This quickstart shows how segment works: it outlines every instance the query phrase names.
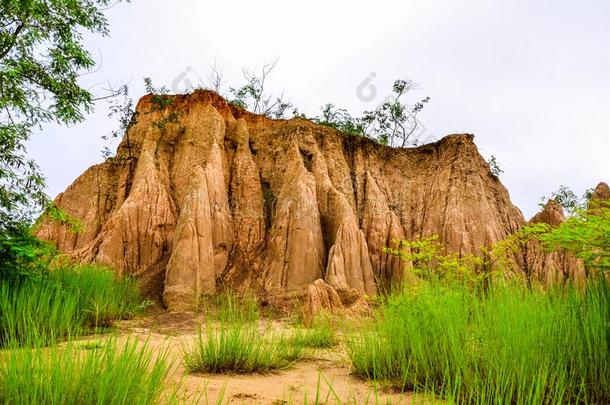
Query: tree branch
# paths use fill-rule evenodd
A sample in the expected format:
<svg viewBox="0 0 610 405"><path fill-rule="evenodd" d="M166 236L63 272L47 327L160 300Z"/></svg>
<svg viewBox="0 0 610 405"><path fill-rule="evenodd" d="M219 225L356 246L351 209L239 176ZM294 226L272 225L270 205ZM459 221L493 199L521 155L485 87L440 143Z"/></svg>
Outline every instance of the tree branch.
<svg viewBox="0 0 610 405"><path fill-rule="evenodd" d="M9 39L7 44L2 46L7 49L0 51L0 60L4 58L11 50L14 46L16 42L17 37L24 27L26 23L20 23L17 27L14 32Z"/></svg>

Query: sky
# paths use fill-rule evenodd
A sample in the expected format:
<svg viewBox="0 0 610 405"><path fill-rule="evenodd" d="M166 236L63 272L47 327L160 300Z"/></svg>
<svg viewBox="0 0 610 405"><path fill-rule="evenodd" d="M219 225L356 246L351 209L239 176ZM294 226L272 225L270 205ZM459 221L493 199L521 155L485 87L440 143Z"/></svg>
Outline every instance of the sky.
<svg viewBox="0 0 610 405"><path fill-rule="evenodd" d="M541 198L564 184L580 194L602 181L610 181L610 0L515 0L321 1L260 1L134 0L129 4L120 4L106 11L111 30L108 37L85 35L85 43L99 66L81 77L81 83L95 95L106 95L103 89L129 83L131 97L137 101L144 94L143 77L150 77L157 86L165 85L174 93L183 93L205 81L213 64L222 69L225 87L243 84L242 68L256 69L277 58L278 63L268 82L269 92L282 93L306 115L319 115L321 106L330 102L355 114L376 108L390 93L393 80L406 77L420 84L408 101L432 97L419 117L423 130L421 140L435 140L452 133L472 133L483 157L495 156L503 172L500 177L513 201L529 219L537 210ZM103 136L111 133L119 125L108 117L107 102L101 101L83 123L67 128L48 124L32 136L28 150L46 175L48 195L54 196L62 191L88 167L102 161Z"/></svg>

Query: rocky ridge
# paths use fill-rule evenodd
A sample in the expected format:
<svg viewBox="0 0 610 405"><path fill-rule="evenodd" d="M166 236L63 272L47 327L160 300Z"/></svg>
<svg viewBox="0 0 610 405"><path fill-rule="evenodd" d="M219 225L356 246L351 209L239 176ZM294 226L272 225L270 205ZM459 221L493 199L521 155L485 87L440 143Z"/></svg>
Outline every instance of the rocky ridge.
<svg viewBox="0 0 610 405"><path fill-rule="evenodd" d="M58 206L81 221L85 229L76 235L60 224L44 221L37 235L55 242L60 250L81 261L111 264L120 274L137 276L148 295L162 297L169 309L190 309L201 295L214 295L219 288L249 289L269 298L311 293L309 298L338 307L336 297L348 303L356 295L371 295L404 275L403 263L383 251L394 240L437 234L448 251L476 254L480 248L500 240L526 223L521 213L510 201L507 190L491 172L469 134L451 135L433 144L407 149L393 149L301 119L273 120L238 109L211 91L198 91L190 95L172 96L169 108L159 109L150 94L137 103L137 122L126 132L115 157L89 169L55 199ZM560 219L550 206L549 221ZM167 119L172 111L176 119Z"/></svg>

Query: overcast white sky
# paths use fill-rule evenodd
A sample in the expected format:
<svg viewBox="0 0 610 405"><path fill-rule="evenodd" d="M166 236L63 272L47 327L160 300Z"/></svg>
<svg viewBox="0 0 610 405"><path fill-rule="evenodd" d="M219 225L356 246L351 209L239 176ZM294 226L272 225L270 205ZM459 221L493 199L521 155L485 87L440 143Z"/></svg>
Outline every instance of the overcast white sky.
<svg viewBox="0 0 610 405"><path fill-rule="evenodd" d="M135 0L130 4L119 5L108 12L111 34L108 38L88 37L87 44L102 65L96 72L83 77L83 83L99 95L104 84L130 81L131 95L136 100L144 93L142 78L146 76L179 92L205 77L214 61L224 69L225 82L235 85L241 83L241 67L255 67L279 57L279 62L269 83L271 91L282 92L307 115L318 115L320 106L330 101L358 115L363 109L372 109L388 95L394 78L407 77L421 84L415 98L432 97L420 118L427 131L422 138L465 132L472 133L483 156L495 155L505 173L501 177L515 203L528 218L535 213L540 197L565 184L579 193L601 181L610 181L610 0L539 0L337 1L259 1ZM117 125L108 119L104 102L85 122L69 129L49 125L33 137L29 149L47 177L48 191L53 196L62 191L89 166L101 161L102 135L109 134ZM357 88L368 78L377 95L367 102L357 95Z"/></svg>

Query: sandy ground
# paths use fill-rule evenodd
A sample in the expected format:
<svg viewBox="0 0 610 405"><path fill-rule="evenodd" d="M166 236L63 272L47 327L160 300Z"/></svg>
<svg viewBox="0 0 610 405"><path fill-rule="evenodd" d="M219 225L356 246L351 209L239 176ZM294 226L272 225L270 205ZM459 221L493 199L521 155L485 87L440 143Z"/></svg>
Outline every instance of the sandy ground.
<svg viewBox="0 0 610 405"><path fill-rule="evenodd" d="M167 353L168 358L172 363L171 382L167 392L176 394L180 402L189 403L212 404L222 403L235 404L355 404L409 404L414 401L410 394L401 394L378 388L350 374L349 364L341 347L327 350L316 350L309 358L300 361L287 370L266 374L231 375L225 374L188 374L182 362L183 347L191 345L196 336L198 326L201 320L197 315L186 313L158 313L119 324L119 340L135 339L146 344L155 353ZM274 328L291 328L290 323L281 321L272 321ZM99 340L99 336L91 339ZM100 339L108 339L108 335Z"/></svg>

